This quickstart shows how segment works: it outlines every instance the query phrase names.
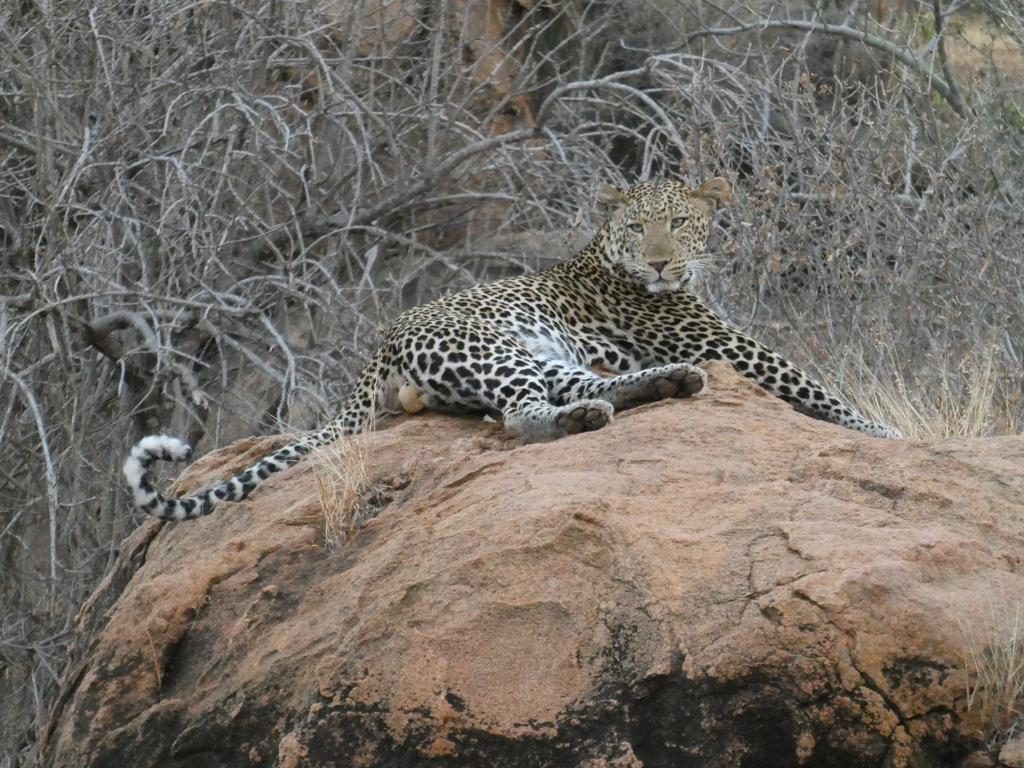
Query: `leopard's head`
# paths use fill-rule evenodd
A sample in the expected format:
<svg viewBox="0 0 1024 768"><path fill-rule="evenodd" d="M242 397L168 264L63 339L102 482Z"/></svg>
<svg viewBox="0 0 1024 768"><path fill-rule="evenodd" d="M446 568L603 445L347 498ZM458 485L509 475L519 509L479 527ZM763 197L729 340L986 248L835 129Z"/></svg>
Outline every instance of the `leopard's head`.
<svg viewBox="0 0 1024 768"><path fill-rule="evenodd" d="M705 260L711 219L720 206L732 201L731 187L724 179L716 177L693 189L675 181L649 181L640 183L626 190L620 190L610 185L602 185L599 191L600 201L611 206L612 210L606 229L608 247L604 255L611 270L620 277L642 285L652 294L679 290L688 284Z"/></svg>

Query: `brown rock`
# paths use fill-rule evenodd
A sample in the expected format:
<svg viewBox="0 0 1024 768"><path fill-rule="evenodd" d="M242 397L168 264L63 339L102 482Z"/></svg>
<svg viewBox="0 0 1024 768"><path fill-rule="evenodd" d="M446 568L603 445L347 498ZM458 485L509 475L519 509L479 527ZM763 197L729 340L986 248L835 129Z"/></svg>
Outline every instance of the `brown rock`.
<svg viewBox="0 0 1024 768"><path fill-rule="evenodd" d="M996 768L997 763L994 757L986 751L977 751L969 754L960 762L958 768Z"/></svg>
<svg viewBox="0 0 1024 768"><path fill-rule="evenodd" d="M546 444L520 445L474 420L428 415L410 417L363 440L379 512L348 544L327 553L316 519L321 511L314 473L308 463L271 479L249 500L187 525L144 524L125 544L117 567L80 617L81 657L66 680L44 755L50 766L435 765L464 766L862 766L953 765L968 754L975 729L963 718L965 635L978 647L999 641L989 619L1000 598L1024 594L1019 555L1024 543L1024 437L922 443L876 440L801 416L721 366L711 366L710 391L690 401L664 402L621 414L604 430ZM183 491L241 469L282 439L248 440L200 459L178 483Z"/></svg>
<svg viewBox="0 0 1024 768"><path fill-rule="evenodd" d="M1001 749L999 755L1000 762L1010 768L1024 768L1024 735L1019 735L1008 741Z"/></svg>

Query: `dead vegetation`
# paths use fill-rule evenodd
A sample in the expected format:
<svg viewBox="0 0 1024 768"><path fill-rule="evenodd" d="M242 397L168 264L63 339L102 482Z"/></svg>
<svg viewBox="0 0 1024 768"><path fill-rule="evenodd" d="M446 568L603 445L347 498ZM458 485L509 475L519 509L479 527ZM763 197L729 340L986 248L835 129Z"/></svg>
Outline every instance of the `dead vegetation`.
<svg viewBox="0 0 1024 768"><path fill-rule="evenodd" d="M35 729L45 720L77 606L111 562L132 524L117 470L129 445L143 434L165 430L205 449L276 425L313 426L344 396L386 323L403 308L476 281L547 266L598 223L592 195L600 181L623 183L654 175L731 178L739 203L720 218L703 292L731 322L833 380L862 406L917 436L984 435L1019 429L1022 418L1024 100L1018 75L1024 49L1024 16L1015 2L854 3L842 8L638 0L625 3L452 0L437 4L340 0L231 0L215 3L18 1L0 7L0 349L0 601L0 765L32 764Z"/></svg>
<svg viewBox="0 0 1024 768"><path fill-rule="evenodd" d="M990 604L987 619L978 626L960 625L965 647L964 667L967 717L981 740L998 750L999 745L1024 731L1024 606L1018 601L994 598ZM986 643L982 638L991 639Z"/></svg>
<svg viewBox="0 0 1024 768"><path fill-rule="evenodd" d="M368 453L365 441L358 436L338 439L334 442L315 451L310 457L318 488L325 544L328 549L332 549L351 539L368 518L368 512L363 497L370 485L369 469L372 458Z"/></svg>

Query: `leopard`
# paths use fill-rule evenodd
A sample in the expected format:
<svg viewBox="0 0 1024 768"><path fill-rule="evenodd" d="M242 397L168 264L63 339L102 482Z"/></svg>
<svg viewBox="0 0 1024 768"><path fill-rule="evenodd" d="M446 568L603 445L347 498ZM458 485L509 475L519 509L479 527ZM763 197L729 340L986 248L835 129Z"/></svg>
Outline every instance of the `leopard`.
<svg viewBox="0 0 1024 768"><path fill-rule="evenodd" d="M405 311L394 321L334 419L273 452L226 481L184 498L167 498L154 487L149 470L155 461L188 461L193 449L169 434L144 437L131 450L123 468L136 508L162 520L185 521L210 514L221 501L242 502L272 474L294 465L317 448L367 430L381 416L399 411L477 412L499 418L508 432L529 441L545 441L606 428L616 412L654 401L690 398L705 389L707 378L700 364L719 359L804 414L876 437L900 438L898 430L871 420L774 351L730 326L698 297L692 286L711 256L707 251L712 221L720 209L734 201L730 183L717 176L693 187L672 179L647 180L624 189L603 183L597 197L609 212L588 246L547 270L485 282Z"/></svg>

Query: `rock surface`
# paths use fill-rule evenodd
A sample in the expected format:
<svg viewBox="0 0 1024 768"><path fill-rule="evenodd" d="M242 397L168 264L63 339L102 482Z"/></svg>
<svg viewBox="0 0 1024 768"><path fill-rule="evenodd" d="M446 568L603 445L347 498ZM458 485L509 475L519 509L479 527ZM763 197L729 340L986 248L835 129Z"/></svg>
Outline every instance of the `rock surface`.
<svg viewBox="0 0 1024 768"><path fill-rule="evenodd" d="M1009 768L1024 768L1024 734L1015 737L1006 743L1002 748L999 755L1000 762L1004 764Z"/></svg>
<svg viewBox="0 0 1024 768"><path fill-rule="evenodd" d="M624 766L861 766L954 765L972 749L980 725L966 713L964 656L968 640L979 648L1001 641L993 615L1024 593L1024 437L922 443L875 440L799 415L721 366L711 365L709 392L692 400L659 403L621 414L604 431L524 446L475 420L429 415L406 418L362 440L378 513L348 544L325 550L317 480L307 463L271 479L249 500L187 525L145 524L124 544L117 567L81 613L80 654L67 678L43 749L50 766ZM190 490L244 467L283 439L258 437L205 456L187 471L176 488Z"/></svg>

